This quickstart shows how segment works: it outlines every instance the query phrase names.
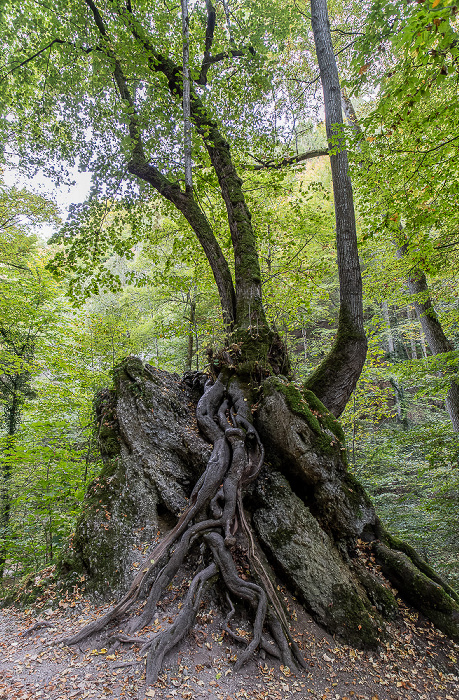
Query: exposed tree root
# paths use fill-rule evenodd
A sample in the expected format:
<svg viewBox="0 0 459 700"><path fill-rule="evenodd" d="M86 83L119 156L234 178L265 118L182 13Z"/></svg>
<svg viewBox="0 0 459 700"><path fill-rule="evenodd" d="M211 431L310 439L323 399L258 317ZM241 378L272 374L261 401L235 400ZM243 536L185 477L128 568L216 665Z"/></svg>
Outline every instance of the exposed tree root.
<svg viewBox="0 0 459 700"><path fill-rule="evenodd" d="M76 644L129 613L125 634L117 634L112 639L117 643L142 644L141 654L146 653L146 684L155 683L166 656L192 628L205 590L218 578L226 587L230 609L223 628L227 635L245 646L235 665L236 672L259 651L263 656L267 653L289 667L304 666L304 660L290 633L286 616L273 584L263 565L249 524L245 516L242 497L243 489L256 478L263 464L264 450L257 432L252 425L248 402L241 387L233 379L227 391L220 377L214 382L208 381L197 407L198 426L214 447L205 470L192 491L189 504L175 526L152 551L124 597L112 610L65 641L69 645ZM157 605L168 586L187 559L192 547L198 543L201 547L198 569L191 581L186 596L174 622L166 629L149 638L139 639L131 634L151 624ZM249 641L234 633L228 625L235 611L230 595L248 605L254 614L252 636ZM235 555L241 550L247 554L254 581L245 580L239 575ZM132 608L139 598L147 598L144 607L137 613Z"/></svg>

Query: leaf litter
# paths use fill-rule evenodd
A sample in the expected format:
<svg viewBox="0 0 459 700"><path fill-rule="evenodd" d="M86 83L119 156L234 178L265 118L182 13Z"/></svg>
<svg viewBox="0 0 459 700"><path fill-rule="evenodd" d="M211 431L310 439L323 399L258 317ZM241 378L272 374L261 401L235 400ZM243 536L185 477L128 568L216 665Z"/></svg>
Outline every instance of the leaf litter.
<svg viewBox="0 0 459 700"><path fill-rule="evenodd" d="M304 654L308 667L306 673L295 673L285 666L273 663L270 657L252 662L236 675L231 671L241 647L221 631L222 618L209 600L200 612L197 626L177 652L171 653L167 668L152 687L145 686L144 659L139 654L142 644L123 644L104 634L79 647L68 647L58 640L104 613L109 606L96 606L77 592L57 603L50 590L32 609L22 611L14 606L0 610L0 700L100 700L110 698L145 700L281 700L285 698L310 698L321 700L455 700L459 698L459 646L447 638L419 615L400 602L400 617L387 627L391 638L376 651L363 651L341 644L321 629L291 598L288 602L295 638ZM170 625L171 609L160 609L148 632L157 632ZM242 622L237 633L247 634Z"/></svg>

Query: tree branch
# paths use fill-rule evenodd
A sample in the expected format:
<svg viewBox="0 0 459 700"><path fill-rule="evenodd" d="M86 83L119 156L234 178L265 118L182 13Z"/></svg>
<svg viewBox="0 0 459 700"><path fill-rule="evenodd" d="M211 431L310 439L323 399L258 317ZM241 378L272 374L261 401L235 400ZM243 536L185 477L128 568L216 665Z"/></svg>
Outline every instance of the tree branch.
<svg viewBox="0 0 459 700"><path fill-rule="evenodd" d="M200 71L196 84L205 86L207 83L207 74L209 69L212 65L222 61L227 58L233 58L242 57L250 53L254 55L255 52L252 46L240 49L230 49L229 51L221 52L213 56L210 53L212 46L214 35L216 15L215 9L210 0L206 0L207 16L206 36L205 43L205 49Z"/></svg>
<svg viewBox="0 0 459 700"><path fill-rule="evenodd" d="M212 4L210 0L206 0L207 20L206 32L205 45L205 53L209 54L212 46L216 21L216 15L215 8Z"/></svg>
<svg viewBox="0 0 459 700"><path fill-rule="evenodd" d="M93 0L84 0L85 2L91 10L94 18L95 23L100 33L103 37L107 37L107 31L106 29L99 11Z"/></svg>
<svg viewBox="0 0 459 700"><path fill-rule="evenodd" d="M263 161L250 154L253 159L258 161L259 165L249 166L244 166L248 169L256 171L266 169L280 169L287 166L293 165L306 160L318 157L330 155L328 149L319 149L317 150L309 151L295 156L285 157L279 161L272 159L267 161Z"/></svg>
<svg viewBox="0 0 459 700"><path fill-rule="evenodd" d="M73 48L77 48L72 42L62 40L57 38L52 40L49 44L42 48L32 55L25 59L21 62L14 66L6 73L0 78L0 81L3 81L7 76L12 74L15 71L23 67L49 49L55 44L66 45L70 46ZM81 47L78 48L87 54L88 54L95 50L94 47L89 47L85 49Z"/></svg>
<svg viewBox="0 0 459 700"><path fill-rule="evenodd" d="M248 319L249 315L258 319L260 327L267 322L261 300L261 276L254 234L251 222L251 218L242 189L242 181L239 177L231 157L230 146L220 131L216 121L212 119L196 91L191 89L190 109L191 117L196 129L204 144L219 182L222 197L226 206L234 253L236 294L232 285L232 280L226 260L225 264L228 274L225 297L221 296L222 304L225 298L224 314L229 318L234 319L229 313L230 308L236 309L236 323L252 325ZM176 65L173 60L157 51L148 37L131 14L122 14L133 36L143 47L147 53L149 69L154 73L161 73L166 77L171 96L183 98L183 73L181 67ZM139 163L130 163L130 172L139 171ZM216 247L218 244L209 226ZM230 292L234 306L230 307ZM251 261L249 266L246 261L248 255ZM176 204L179 209L186 215L185 211ZM224 290L219 287L220 296ZM145 173L145 165L140 168ZM250 305L245 301L251 299ZM193 227L199 237L198 231ZM199 239L202 246L204 242ZM224 322L228 325L226 317Z"/></svg>
<svg viewBox="0 0 459 700"><path fill-rule="evenodd" d="M28 63L33 60L57 43L62 44L66 43L62 40L58 39L55 39L34 54L15 66L3 76L2 80L8 75L9 75L16 70L24 66Z"/></svg>
<svg viewBox="0 0 459 700"><path fill-rule="evenodd" d="M183 192L178 184L169 180L159 169L147 161L143 146L141 129L134 101L129 89L120 61L112 51L107 51L107 55L114 61L113 75L120 96L129 106L129 135L134 145L127 171L151 185L160 194L169 201L183 214L195 233L206 255L216 282L222 307L224 322L227 327L232 326L235 316L235 292L230 270L222 251L209 223L193 197L192 191ZM171 59L166 59L156 52L147 40L141 37L133 24L128 21L134 36L149 52L149 61L151 69L164 74L168 78L170 91L182 94L182 85L179 80L180 72ZM101 15L93 0L84 0L92 12L97 28L103 37L107 37L107 31ZM130 11L128 20L134 20Z"/></svg>
<svg viewBox="0 0 459 700"><path fill-rule="evenodd" d="M228 51L219 53L213 56L204 57L199 77L195 82L199 85L207 85L207 74L209 69L212 65L222 61L227 58L233 58L242 57L250 53L254 56L254 50L251 46L246 49L233 50L231 49Z"/></svg>

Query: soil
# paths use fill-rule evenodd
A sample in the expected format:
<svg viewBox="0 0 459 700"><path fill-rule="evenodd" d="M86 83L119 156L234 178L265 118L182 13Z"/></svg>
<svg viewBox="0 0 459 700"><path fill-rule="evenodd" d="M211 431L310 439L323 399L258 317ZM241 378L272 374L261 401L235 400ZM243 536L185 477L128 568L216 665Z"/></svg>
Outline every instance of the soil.
<svg viewBox="0 0 459 700"><path fill-rule="evenodd" d="M173 700L215 700L307 698L338 700L393 700L414 698L418 700L457 700L459 696L458 660L459 648L419 615L400 603L400 616L387 627L391 637L376 651L359 651L338 642L324 631L291 599L287 599L294 636L305 656L308 671L299 673L277 663L269 657L255 660L236 674L231 670L241 647L221 631L222 618L218 612L218 601L209 596L203 601L194 630L168 658L165 669L154 686L145 686L144 657L138 656L139 646L115 643L106 635L93 638L79 646L67 647L60 641L106 610L109 606L96 606L77 592L58 601L51 589L30 609L21 611L13 606L0 611L0 699L5 700L90 700L110 698ZM171 589L151 628L139 633L139 637L166 627L171 622L186 581ZM247 635L242 617L232 627L241 636Z"/></svg>

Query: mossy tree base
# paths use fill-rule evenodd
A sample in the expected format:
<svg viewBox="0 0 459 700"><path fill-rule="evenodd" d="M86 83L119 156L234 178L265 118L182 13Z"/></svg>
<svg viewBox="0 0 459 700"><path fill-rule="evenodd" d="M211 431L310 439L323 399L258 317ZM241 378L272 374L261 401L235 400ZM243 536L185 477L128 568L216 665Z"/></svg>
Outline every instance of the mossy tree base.
<svg viewBox="0 0 459 700"><path fill-rule="evenodd" d="M185 384L130 357L115 371L115 390L99 396L101 451L106 463L104 471L88 491L86 508L61 567L62 576L74 570L86 578L88 590L97 593L129 590L107 615L67 641L73 644L94 633L109 630L128 616L126 635L149 624L165 590L186 560L199 562L177 618L163 635L156 635L148 644L147 679L150 683L160 671L163 658L191 628L204 591L215 584L252 611L253 639L239 654L238 668L259 649L292 667L303 660L290 635L286 615L276 591L277 575L321 626L344 641L359 647L376 647L386 634L384 620L396 616L397 604L387 580L377 571L369 572L358 556L358 543L366 542L373 550L393 586L449 636L459 640L459 609L454 593L429 568L384 531L362 486L347 471L342 428L311 392L302 392L282 378L268 377L260 386L246 385L236 371L227 368L214 383L203 375L188 375ZM127 588L135 550L139 574ZM250 578L239 575L241 557L249 562ZM199 426L208 443L198 433L193 407L200 394L197 413Z"/></svg>

